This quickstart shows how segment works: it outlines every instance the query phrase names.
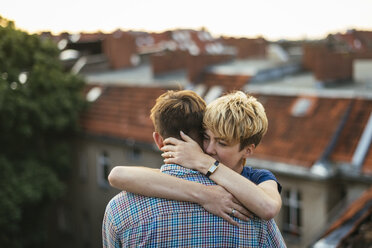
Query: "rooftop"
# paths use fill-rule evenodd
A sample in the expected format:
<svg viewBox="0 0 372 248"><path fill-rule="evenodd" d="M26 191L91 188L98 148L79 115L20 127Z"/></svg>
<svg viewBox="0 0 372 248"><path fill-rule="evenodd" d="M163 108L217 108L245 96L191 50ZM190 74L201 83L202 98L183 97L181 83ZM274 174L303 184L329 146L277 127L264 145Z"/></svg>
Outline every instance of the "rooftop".
<svg viewBox="0 0 372 248"><path fill-rule="evenodd" d="M182 85L180 86L185 87L190 84L187 78L185 70L180 70L174 71L158 76L154 76L151 67L148 63L144 63L132 68L121 69L117 70L109 70L101 72L95 72L85 73L84 76L88 84L93 84L97 83L104 84L109 84L136 85L140 86L149 85L154 85L171 86L177 84Z"/></svg>
<svg viewBox="0 0 372 248"><path fill-rule="evenodd" d="M372 187L359 198L352 203L348 207L340 217L340 218L336 220L317 243L312 247L316 248L339 247L369 247L372 242Z"/></svg>

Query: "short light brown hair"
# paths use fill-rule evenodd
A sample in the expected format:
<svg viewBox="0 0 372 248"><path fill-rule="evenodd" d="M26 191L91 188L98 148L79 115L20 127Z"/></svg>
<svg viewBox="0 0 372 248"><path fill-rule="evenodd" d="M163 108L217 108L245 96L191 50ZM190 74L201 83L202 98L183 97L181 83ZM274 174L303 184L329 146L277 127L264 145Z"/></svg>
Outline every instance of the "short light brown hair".
<svg viewBox="0 0 372 248"><path fill-rule="evenodd" d="M164 138L171 137L180 138L180 131L192 136L201 140L203 132L203 127L202 123L206 105L203 99L193 91L189 90L174 91L170 90L158 97L155 104L151 110L151 114L150 117L154 125L155 131L159 133Z"/></svg>
<svg viewBox="0 0 372 248"><path fill-rule="evenodd" d="M257 99L241 91L236 91L218 98L212 102L207 106L203 121L205 129L208 129L220 138L233 145L233 144L240 143L240 149L242 149L246 146L251 144L258 145L268 128L268 122L264 108L261 103L257 101Z"/></svg>

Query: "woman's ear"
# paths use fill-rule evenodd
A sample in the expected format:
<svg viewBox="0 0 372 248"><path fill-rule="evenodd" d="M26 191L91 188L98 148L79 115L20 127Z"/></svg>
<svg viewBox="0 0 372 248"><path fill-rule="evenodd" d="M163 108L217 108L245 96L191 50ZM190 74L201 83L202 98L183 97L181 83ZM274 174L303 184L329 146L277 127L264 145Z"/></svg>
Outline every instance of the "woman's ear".
<svg viewBox="0 0 372 248"><path fill-rule="evenodd" d="M155 142L159 149L160 149L164 146L163 137L157 132L153 132L153 138Z"/></svg>
<svg viewBox="0 0 372 248"><path fill-rule="evenodd" d="M244 153L243 157L246 158L252 155L255 148L255 145L254 144L250 144L243 148L244 152Z"/></svg>

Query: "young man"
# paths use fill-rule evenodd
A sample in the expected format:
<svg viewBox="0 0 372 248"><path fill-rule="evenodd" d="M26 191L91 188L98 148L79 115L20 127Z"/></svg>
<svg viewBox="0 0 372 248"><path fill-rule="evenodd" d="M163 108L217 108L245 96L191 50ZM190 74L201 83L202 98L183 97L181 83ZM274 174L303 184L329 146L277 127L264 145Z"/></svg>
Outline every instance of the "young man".
<svg viewBox="0 0 372 248"><path fill-rule="evenodd" d="M214 247L218 246L231 247L286 247L277 227L270 222L255 217L244 221L238 219L234 220L240 225L233 225L221 218L206 211L201 205L190 202L185 202L147 197L125 192L121 192L110 201L106 209L103 225L103 247L130 247L145 246L168 247ZM164 147L164 139L171 137L179 138L180 130L201 143L203 131L202 123L205 106L204 101L192 91L169 91L158 98L151 112L151 116L155 129L153 136L156 144L160 148ZM166 174L171 175L176 179L176 177L206 185L205 188L214 187L215 183L199 172L174 164L166 164L161 167L161 171ZM239 203L235 203L234 208L246 213ZM141 186L150 190L153 185L145 184ZM185 197L181 195L174 198L181 201ZM170 193L177 190L169 188ZM190 188L195 184L190 182Z"/></svg>

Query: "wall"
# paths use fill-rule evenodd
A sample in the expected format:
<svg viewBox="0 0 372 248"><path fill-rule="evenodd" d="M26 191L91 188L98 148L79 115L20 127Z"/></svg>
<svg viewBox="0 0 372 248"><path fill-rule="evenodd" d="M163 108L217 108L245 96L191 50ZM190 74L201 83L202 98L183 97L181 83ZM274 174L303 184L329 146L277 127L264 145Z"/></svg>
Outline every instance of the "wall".
<svg viewBox="0 0 372 248"><path fill-rule="evenodd" d="M224 38L223 41L225 44L237 48L237 57L241 59L248 58L265 58L267 54L267 46L268 42L265 39L261 38L254 39L240 38Z"/></svg>
<svg viewBox="0 0 372 248"><path fill-rule="evenodd" d="M372 67L372 59L355 59L353 62L353 80L357 83L372 83L372 73L371 75Z"/></svg>
<svg viewBox="0 0 372 248"><path fill-rule="evenodd" d="M291 188L296 189L301 193L302 201L301 200L302 212L302 235L300 239L296 240L286 235L282 232L284 238L288 247L289 248L298 248L307 247L319 233L326 223L327 217L327 198L329 194L328 185L325 181L314 181L302 178L297 178L280 175L275 175L283 187L283 191ZM283 213L282 210L275 219L280 230L282 231L283 222Z"/></svg>
<svg viewBox="0 0 372 248"><path fill-rule="evenodd" d="M100 142L89 140L79 142L79 151L77 155L77 164L73 167L73 171L68 190L67 198L65 200L66 223L67 221L70 232L70 236L69 247L84 247L95 248L102 247L102 233L101 227L105 209L107 204L113 196L117 194L119 191L108 186L104 188L97 183L97 166L99 154L105 151L109 154L110 168L120 165L127 165L146 166L155 168L159 168L162 163L160 153L154 150L142 149L142 154L140 158L134 159L131 154L132 148L128 146Z"/></svg>
<svg viewBox="0 0 372 248"><path fill-rule="evenodd" d="M192 82L196 83L197 82L201 79L203 71L204 71L207 66L224 62L231 60L234 57L231 55L212 55L202 54L197 56L189 55L187 58L187 73L188 79Z"/></svg>
<svg viewBox="0 0 372 248"><path fill-rule="evenodd" d="M159 54L151 55L150 59L151 63L152 69L153 74L156 75L167 72L182 69L186 69L186 66L187 52L183 51L168 51Z"/></svg>

